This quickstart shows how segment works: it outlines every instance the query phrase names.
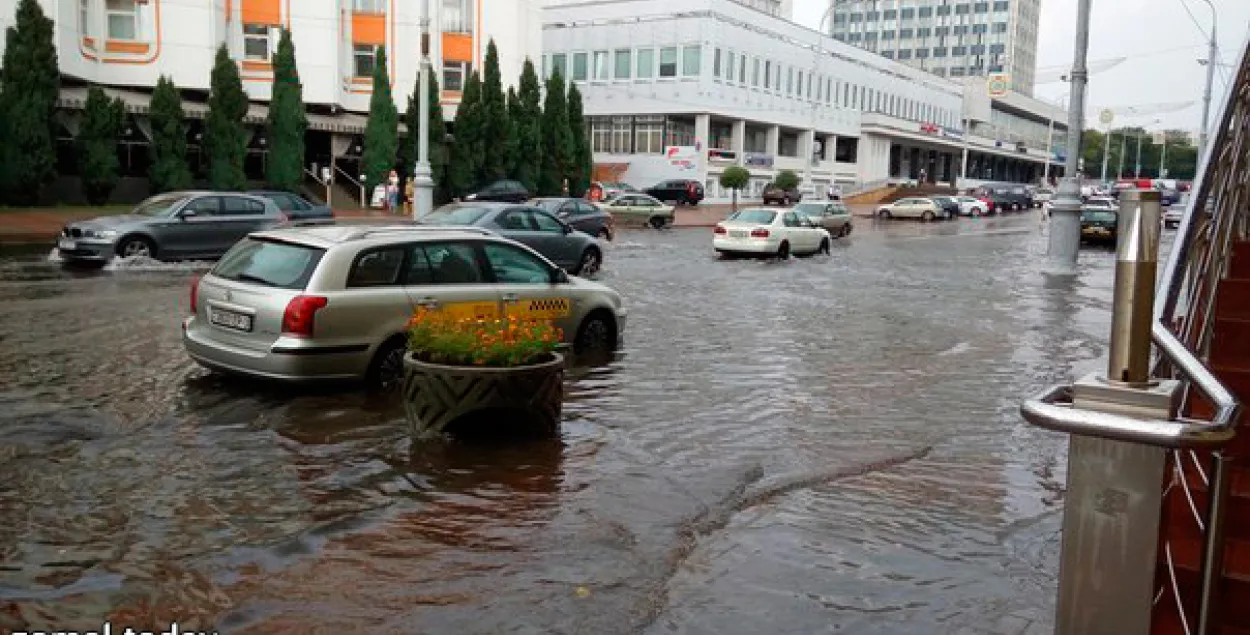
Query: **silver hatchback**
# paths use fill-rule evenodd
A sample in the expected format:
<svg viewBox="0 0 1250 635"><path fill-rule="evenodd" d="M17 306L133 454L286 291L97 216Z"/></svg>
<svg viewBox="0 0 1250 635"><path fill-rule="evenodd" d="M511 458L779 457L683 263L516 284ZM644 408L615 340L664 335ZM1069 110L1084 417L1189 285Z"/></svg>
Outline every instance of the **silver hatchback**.
<svg viewBox="0 0 1250 635"><path fill-rule="evenodd" d="M480 228L402 225L352 226L323 224L287 227L253 233L233 247L212 270L192 283L190 315L183 322L183 342L189 356L201 365L214 370L286 381L318 379L363 379L373 387L389 388L401 377L406 325L416 307L435 308L458 315L486 317L504 314L549 319L564 331L565 343L577 350L616 348L627 317L619 293L603 285L570 275L530 248Z"/></svg>

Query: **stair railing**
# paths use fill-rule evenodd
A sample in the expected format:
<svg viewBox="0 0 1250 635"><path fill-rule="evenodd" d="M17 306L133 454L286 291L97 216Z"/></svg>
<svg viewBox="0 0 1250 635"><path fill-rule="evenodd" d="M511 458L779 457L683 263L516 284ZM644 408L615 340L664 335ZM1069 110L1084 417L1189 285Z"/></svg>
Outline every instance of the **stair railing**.
<svg viewBox="0 0 1250 635"><path fill-rule="evenodd" d="M1069 495L1065 516L1057 622L1059 633L1093 632L1074 625L1101 623L1120 633L1146 632L1151 622L1150 613L1164 601L1174 606L1186 635L1213 635L1223 564L1223 523L1229 492L1228 461L1221 449L1233 438L1241 405L1208 368L1218 284L1226 275L1233 242L1248 237L1250 211L1250 50L1242 50L1236 74L1208 142L1169 257L1157 286L1149 332L1157 354L1148 376L1155 386L1176 386L1169 401L1156 401L1172 414L1165 419L1143 417L1129 409L1127 414L1106 406L1124 407L1111 395L1100 405L1087 379L1073 386L1056 386L1022 405L1021 413L1031 424L1072 434L1069 456ZM1200 589L1195 614L1190 616L1182 599L1171 540L1165 536L1162 564L1167 575L1147 598L1138 580L1114 578L1116 572L1144 570L1139 561L1147 558L1153 566L1154 552L1141 536L1157 542L1157 522L1166 496L1181 493L1202 537L1199 570ZM1118 314L1134 312L1121 305L1121 266L1128 263L1122 228L1113 324L1132 319ZM1207 508L1201 511L1190 486L1192 474L1210 492ZM1213 412L1209 422L1192 418L1198 389ZM1171 477L1163 493L1150 494L1149 482L1155 474ZM1101 580L1090 569L1105 560L1120 569L1101 571ZM1134 515L1147 521L1143 527L1121 526ZM1136 209L1134 232L1141 228L1141 209ZM1123 498L1126 492L1143 495L1131 502ZM1113 328L1112 357L1120 334ZM1084 408L1074 395L1085 389ZM1205 467L1200 451L1209 451L1210 461ZM1166 448L1166 465L1157 452ZM1109 393L1124 389L1102 385ZM1131 594L1118 587L1133 587Z"/></svg>

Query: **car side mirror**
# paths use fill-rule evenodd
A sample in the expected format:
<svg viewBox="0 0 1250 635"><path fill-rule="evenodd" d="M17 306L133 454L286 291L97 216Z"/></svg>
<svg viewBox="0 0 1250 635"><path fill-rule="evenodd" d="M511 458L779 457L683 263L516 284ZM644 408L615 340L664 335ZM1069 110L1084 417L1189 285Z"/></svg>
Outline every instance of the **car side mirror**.
<svg viewBox="0 0 1250 635"><path fill-rule="evenodd" d="M555 268L551 274L551 284L562 284L569 283L569 278L567 272L562 268Z"/></svg>
<svg viewBox="0 0 1250 635"><path fill-rule="evenodd" d="M198 213L193 209L185 209L178 212L178 217L183 220L194 217L198 216Z"/></svg>

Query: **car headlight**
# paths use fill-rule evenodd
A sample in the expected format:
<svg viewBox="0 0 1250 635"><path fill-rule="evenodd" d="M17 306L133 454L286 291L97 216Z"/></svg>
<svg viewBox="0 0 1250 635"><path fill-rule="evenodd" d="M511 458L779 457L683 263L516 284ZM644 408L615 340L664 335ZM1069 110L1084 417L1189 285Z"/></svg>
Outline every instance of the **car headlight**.
<svg viewBox="0 0 1250 635"><path fill-rule="evenodd" d="M101 230L95 232L95 237L103 239L112 239L117 237L118 232L114 230Z"/></svg>

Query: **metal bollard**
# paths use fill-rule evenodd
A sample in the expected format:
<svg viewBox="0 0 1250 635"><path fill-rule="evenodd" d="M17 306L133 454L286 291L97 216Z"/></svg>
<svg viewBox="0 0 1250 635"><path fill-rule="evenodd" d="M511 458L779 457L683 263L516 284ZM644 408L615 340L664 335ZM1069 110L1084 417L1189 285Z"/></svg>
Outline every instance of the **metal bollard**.
<svg viewBox="0 0 1250 635"><path fill-rule="evenodd" d="M1175 420L1182 385L1177 380L1151 380L1149 376L1153 325L1153 304L1159 245L1160 200L1157 192L1125 192L1121 204L1109 357L1106 374L1091 373L1069 387L1051 389L1041 401L1026 403L1021 412L1032 424L1070 432L1069 461L1061 553L1056 628L1057 635L1145 635L1149 633L1166 454L1164 446L1143 442ZM1070 408L1062 411L1052 407L1060 393L1072 396Z"/></svg>

